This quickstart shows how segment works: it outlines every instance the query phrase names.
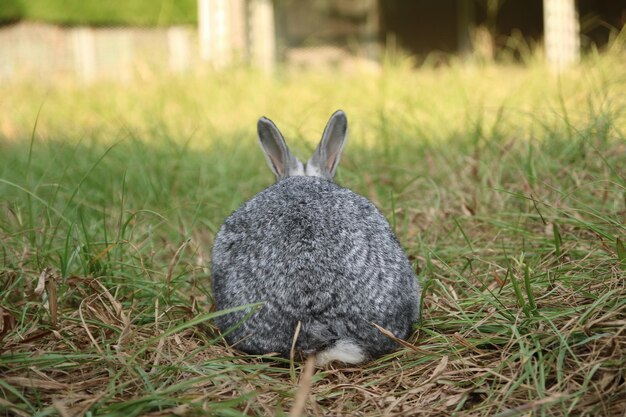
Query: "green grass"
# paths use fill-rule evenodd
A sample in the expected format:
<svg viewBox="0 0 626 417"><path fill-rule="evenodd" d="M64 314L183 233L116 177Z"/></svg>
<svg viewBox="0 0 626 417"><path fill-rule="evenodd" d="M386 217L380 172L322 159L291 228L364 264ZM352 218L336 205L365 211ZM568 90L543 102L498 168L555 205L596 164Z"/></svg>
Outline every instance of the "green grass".
<svg viewBox="0 0 626 417"><path fill-rule="evenodd" d="M9 22L21 20L37 21L68 25L128 25L151 26L183 24L195 24L197 19L197 2L193 0L109 0L102 1L95 0L3 0L0 4L0 22Z"/></svg>
<svg viewBox="0 0 626 417"><path fill-rule="evenodd" d="M623 415L626 409L626 252L622 246L626 238L626 75L623 49L604 56L588 57L581 67L556 78L539 66L463 66L413 71L405 61L387 65L380 75L303 74L284 71L272 79L244 70L182 78L140 79L128 86L103 82L87 87L60 81L48 84L0 84L0 122L0 409L6 415L256 415L289 414L304 378L303 365L276 358L243 356L225 345L212 324L209 266L212 238L225 216L273 180L254 139L256 119L263 114L276 121L297 155L309 156L329 115L338 107L347 111L351 131L337 180L374 201L389 219L419 273L423 288L423 317L407 347L358 368L315 370L304 412L313 415L452 415L501 416Z"/></svg>

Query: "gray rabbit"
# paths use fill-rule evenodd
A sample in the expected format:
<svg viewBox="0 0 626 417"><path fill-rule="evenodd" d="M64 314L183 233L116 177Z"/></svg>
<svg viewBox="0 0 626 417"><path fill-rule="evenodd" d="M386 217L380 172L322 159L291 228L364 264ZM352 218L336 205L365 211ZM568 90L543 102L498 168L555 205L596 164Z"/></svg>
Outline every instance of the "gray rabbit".
<svg viewBox="0 0 626 417"><path fill-rule="evenodd" d="M316 364L322 366L333 361L356 364L393 350L399 346L374 327L374 323L390 331L399 338L407 338L411 332L411 326L419 317L420 288L409 261L385 218L369 200L332 182L347 136L347 117L340 109L332 115L325 129L320 144L305 166L290 152L282 135L272 121L263 116L258 122L259 141L270 167L276 176L277 182L253 197L227 218L216 236L212 257L213 297L218 310L262 302L258 310L240 310L216 318L216 323L228 342L241 351L254 354L276 352L284 356L289 356L299 321L301 325L294 348L305 356L316 354Z"/></svg>

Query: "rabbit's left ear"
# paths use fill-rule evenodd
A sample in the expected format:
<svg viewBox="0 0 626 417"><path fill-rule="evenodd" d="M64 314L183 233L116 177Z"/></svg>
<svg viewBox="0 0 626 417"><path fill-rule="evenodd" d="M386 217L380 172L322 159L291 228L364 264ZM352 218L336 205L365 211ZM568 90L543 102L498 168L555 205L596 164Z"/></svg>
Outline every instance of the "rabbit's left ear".
<svg viewBox="0 0 626 417"><path fill-rule="evenodd" d="M257 124L259 142L264 152L268 164L275 175L277 180L280 180L290 176L303 175L303 165L290 151L282 135L274 123L269 118L261 117Z"/></svg>
<svg viewBox="0 0 626 417"><path fill-rule="evenodd" d="M332 180L335 174L341 155L342 151L347 139L347 118L345 113L341 110L337 110L331 117L328 122L319 145L311 158L307 163L306 168L306 175L313 176L320 176Z"/></svg>

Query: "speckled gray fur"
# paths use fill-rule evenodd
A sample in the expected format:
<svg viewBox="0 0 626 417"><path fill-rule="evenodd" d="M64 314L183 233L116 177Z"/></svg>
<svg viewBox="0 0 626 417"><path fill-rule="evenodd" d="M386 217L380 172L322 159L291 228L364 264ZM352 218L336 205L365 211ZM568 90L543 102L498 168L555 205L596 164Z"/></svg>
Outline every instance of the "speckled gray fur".
<svg viewBox="0 0 626 417"><path fill-rule="evenodd" d="M289 355L298 320L302 325L295 348L306 354L327 349L340 340L350 340L360 347L369 358L394 350L398 346L371 325L375 323L404 339L411 334L411 324L419 318L419 288L416 277L406 256L385 218L369 200L325 178L302 176L286 176L253 197L226 219L216 237L212 258L213 295L218 310L264 301L264 306L226 336L227 341L245 352L257 354L276 352ZM216 323L223 333L238 324L249 311L239 311L216 318Z"/></svg>

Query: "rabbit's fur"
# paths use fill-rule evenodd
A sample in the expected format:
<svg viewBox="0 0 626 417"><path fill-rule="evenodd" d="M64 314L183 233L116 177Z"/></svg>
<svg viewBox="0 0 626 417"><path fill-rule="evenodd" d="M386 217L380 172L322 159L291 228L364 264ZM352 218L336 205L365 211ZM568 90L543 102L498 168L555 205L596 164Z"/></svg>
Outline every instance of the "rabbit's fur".
<svg viewBox="0 0 626 417"><path fill-rule="evenodd" d="M385 218L369 200L332 182L347 135L347 120L343 111L336 111L329 121L319 146L306 166L291 154L280 132L269 119L261 118L258 124L259 140L270 166L277 178L277 182L253 197L227 218L216 236L212 257L213 294L217 309L221 310L258 302L265 303L256 311L250 309L233 312L216 318L216 323L229 343L242 351L255 354L276 352L284 356L289 355L299 321L301 325L294 348L304 355L315 354L319 366L334 361L358 363L393 350L398 345L374 327L374 323L390 331L399 338L407 338L411 332L411 324L419 318L420 289L416 277L406 256Z"/></svg>

